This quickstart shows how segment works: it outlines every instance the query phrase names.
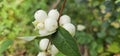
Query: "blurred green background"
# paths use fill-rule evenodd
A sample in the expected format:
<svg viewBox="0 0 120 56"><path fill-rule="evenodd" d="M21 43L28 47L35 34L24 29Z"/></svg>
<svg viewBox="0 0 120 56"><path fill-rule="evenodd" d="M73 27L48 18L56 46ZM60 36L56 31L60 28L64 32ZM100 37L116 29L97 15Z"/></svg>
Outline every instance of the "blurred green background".
<svg viewBox="0 0 120 56"><path fill-rule="evenodd" d="M116 56L120 54L120 0L67 0L67 2L63 12L63 14L66 14L70 16L72 20L72 23L77 26L79 24L81 24L85 26L87 28L83 31L77 31L75 37L80 46L81 55L92 56L111 56L116 55ZM35 40L28 42L17 39L17 37L24 36L31 36L38 35L38 31L34 31L34 27L32 23L34 20L34 12L40 9L44 10L48 12L49 10L53 8L58 9L58 11L59 11L62 4L63 0L0 0L0 56L36 56L39 51L38 43L40 39L38 38L35 39ZM60 53L56 56L65 56L61 53Z"/></svg>

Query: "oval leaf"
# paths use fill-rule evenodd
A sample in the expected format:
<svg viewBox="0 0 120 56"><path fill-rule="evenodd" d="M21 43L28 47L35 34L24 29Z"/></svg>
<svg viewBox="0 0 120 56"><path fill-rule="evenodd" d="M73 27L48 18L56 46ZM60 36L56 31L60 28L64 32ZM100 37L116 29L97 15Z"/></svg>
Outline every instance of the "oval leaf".
<svg viewBox="0 0 120 56"><path fill-rule="evenodd" d="M0 49L0 54L6 50L13 42L13 40L8 40L10 39L6 40L2 43L1 42Z"/></svg>
<svg viewBox="0 0 120 56"><path fill-rule="evenodd" d="M37 36L25 36L23 37L16 37L19 39L27 41L31 41L35 39Z"/></svg>
<svg viewBox="0 0 120 56"><path fill-rule="evenodd" d="M79 49L75 40L69 33L69 32L64 29L65 28L59 27L57 32L56 33L52 35L52 41L54 45L58 48L58 50L67 56L80 56L80 54Z"/></svg>

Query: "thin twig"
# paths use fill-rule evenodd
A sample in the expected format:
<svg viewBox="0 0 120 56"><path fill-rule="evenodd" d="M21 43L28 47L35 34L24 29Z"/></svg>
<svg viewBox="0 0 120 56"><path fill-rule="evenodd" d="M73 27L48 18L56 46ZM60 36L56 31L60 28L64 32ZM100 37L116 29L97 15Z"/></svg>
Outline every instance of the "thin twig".
<svg viewBox="0 0 120 56"><path fill-rule="evenodd" d="M64 1L62 5L60 10L60 14L58 20L58 22L62 14L64 8L67 0L64 0ZM58 25L59 25L59 24L58 23Z"/></svg>

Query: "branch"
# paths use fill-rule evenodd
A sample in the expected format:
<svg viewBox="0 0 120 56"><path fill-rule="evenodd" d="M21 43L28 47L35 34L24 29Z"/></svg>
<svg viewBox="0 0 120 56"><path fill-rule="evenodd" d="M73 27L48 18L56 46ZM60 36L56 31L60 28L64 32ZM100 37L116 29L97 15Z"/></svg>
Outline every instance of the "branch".
<svg viewBox="0 0 120 56"><path fill-rule="evenodd" d="M60 14L58 20L59 21L62 14L64 8L67 0L64 0L63 4L62 5L60 10ZM58 23L58 25L59 25L59 24Z"/></svg>

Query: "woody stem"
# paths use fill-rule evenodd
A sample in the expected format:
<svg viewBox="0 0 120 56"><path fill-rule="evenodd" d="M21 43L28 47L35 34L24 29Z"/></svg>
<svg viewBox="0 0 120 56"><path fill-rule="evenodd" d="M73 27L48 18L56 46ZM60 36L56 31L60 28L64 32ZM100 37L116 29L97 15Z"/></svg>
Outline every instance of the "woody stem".
<svg viewBox="0 0 120 56"><path fill-rule="evenodd" d="M63 4L62 5L60 10L60 14L58 20L59 21L62 14L64 8L67 0L64 0ZM59 25L59 24L58 23L58 25Z"/></svg>

